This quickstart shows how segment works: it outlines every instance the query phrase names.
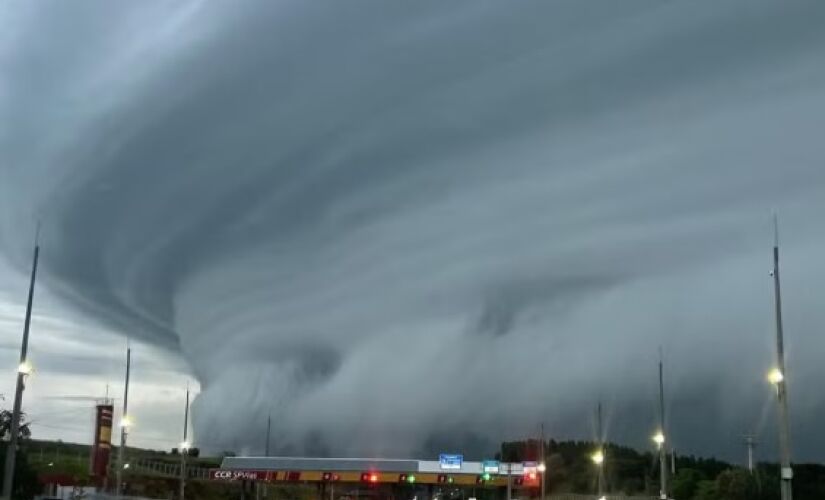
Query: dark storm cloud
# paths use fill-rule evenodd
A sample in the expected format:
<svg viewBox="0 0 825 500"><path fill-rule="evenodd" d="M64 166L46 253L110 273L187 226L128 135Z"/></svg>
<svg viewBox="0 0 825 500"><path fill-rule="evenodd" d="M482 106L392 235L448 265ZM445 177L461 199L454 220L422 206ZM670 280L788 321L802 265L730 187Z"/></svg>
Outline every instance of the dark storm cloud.
<svg viewBox="0 0 825 500"><path fill-rule="evenodd" d="M43 282L90 315L134 336L183 353L204 387L195 405L195 428L212 446L259 452L267 413L274 417L277 450L293 453L401 455L463 445L475 452L501 439L534 435L541 420L558 436L588 437L583 418L602 397L611 411L611 438L645 444L653 422L656 345L668 352L669 405L675 445L689 452L732 454L738 445L730 436L756 429L772 440L760 412L770 392L760 380L771 359L769 256L771 210L781 212L784 231L792 401L815 392L822 317L816 285L824 276L819 216L825 208L825 170L821 168L825 70L818 60L825 43L825 7L817 2L542 2L515 4L483 1L392 3L361 0L349 2L141 3L122 8L103 3L4 6L0 44L2 165L0 243L10 262L24 270L33 219L44 219ZM823 414L818 398L793 412L797 429L809 429ZM796 445L801 457L817 458L822 432Z"/></svg>

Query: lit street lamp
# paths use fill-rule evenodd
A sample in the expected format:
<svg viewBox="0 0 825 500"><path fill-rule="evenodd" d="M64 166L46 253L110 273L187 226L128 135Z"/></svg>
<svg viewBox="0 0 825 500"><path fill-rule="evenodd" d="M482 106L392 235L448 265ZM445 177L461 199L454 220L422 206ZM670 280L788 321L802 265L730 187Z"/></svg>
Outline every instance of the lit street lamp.
<svg viewBox="0 0 825 500"><path fill-rule="evenodd" d="M27 360L26 360L19 364L18 371L21 375L27 376L32 374L34 370L33 365Z"/></svg>
<svg viewBox="0 0 825 500"><path fill-rule="evenodd" d="M591 457L592 462L596 465L599 466L603 465L605 459L604 454L601 450L597 450Z"/></svg>
<svg viewBox="0 0 825 500"><path fill-rule="evenodd" d="M665 441L665 437L662 431L658 431L652 438L659 448L660 448L664 445Z"/></svg>
<svg viewBox="0 0 825 500"><path fill-rule="evenodd" d="M767 378L769 382L774 385L777 385L784 381L784 376L782 372L778 368L774 368L769 371Z"/></svg>
<svg viewBox="0 0 825 500"><path fill-rule="evenodd" d="M124 415L121 420L120 423L120 427L127 429L133 425L133 422L130 416L126 415Z"/></svg>

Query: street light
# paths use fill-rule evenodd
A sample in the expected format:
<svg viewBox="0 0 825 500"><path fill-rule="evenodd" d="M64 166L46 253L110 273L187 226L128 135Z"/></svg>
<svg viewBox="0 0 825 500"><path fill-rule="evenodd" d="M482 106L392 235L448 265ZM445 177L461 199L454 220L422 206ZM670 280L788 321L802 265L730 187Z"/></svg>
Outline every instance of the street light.
<svg viewBox="0 0 825 500"><path fill-rule="evenodd" d="M661 448L665 442L665 437L662 431L657 431L657 432L652 438L655 443Z"/></svg>
<svg viewBox="0 0 825 500"><path fill-rule="evenodd" d="M542 473L546 472L546 464L543 462L542 462L538 464L537 469L538 472Z"/></svg>
<svg viewBox="0 0 825 500"><path fill-rule="evenodd" d="M774 385L778 385L784 381L784 376L781 370L777 368L772 368L769 372L767 377L769 382Z"/></svg>
<svg viewBox="0 0 825 500"><path fill-rule="evenodd" d="M133 425L133 422L130 416L126 415L124 415L121 420L120 423L120 427L125 428L127 429Z"/></svg>
<svg viewBox="0 0 825 500"><path fill-rule="evenodd" d="M28 360L24 360L26 361L21 362L18 368L18 372L23 375L27 376L31 374L34 370L33 366Z"/></svg>
<svg viewBox="0 0 825 500"><path fill-rule="evenodd" d="M180 443L180 449L183 451L188 451L191 447L191 443L190 443L187 441L182 441L184 442Z"/></svg>
<svg viewBox="0 0 825 500"><path fill-rule="evenodd" d="M602 450L597 451L591 455L591 459L594 464L600 466L603 464L605 458Z"/></svg>

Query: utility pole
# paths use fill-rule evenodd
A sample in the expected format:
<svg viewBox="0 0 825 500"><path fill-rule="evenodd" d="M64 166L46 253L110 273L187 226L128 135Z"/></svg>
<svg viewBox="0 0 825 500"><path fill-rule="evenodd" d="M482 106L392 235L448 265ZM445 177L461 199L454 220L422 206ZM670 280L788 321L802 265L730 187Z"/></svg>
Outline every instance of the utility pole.
<svg viewBox="0 0 825 500"><path fill-rule="evenodd" d="M187 382L184 419L183 436L183 440L180 446L181 465L180 472L180 485L179 500L184 500L185 496L186 474L186 458L189 452L190 444L187 439L188 429L190 390Z"/></svg>
<svg viewBox="0 0 825 500"><path fill-rule="evenodd" d="M597 408L597 428L598 450L602 457L602 463L598 464L598 496L600 499L604 497L604 461L606 460L606 456L604 448L602 421L602 405L599 401Z"/></svg>
<svg viewBox="0 0 825 500"><path fill-rule="evenodd" d="M25 316L20 358L16 382L16 386L10 430L10 437L6 455L2 499L10 500L13 490L13 485L20 419L22 406L22 398L25 387L25 378L31 373L31 367L27 360L27 355L31 317L39 252L39 223L36 235L29 291Z"/></svg>
<svg viewBox="0 0 825 500"><path fill-rule="evenodd" d="M660 348L659 373L659 395L660 417L660 430L662 438L659 444L660 472L660 499L667 500L667 467L666 460L667 450L666 452L667 440L665 430L665 411L664 396L663 373L663 356Z"/></svg>
<svg viewBox="0 0 825 500"><path fill-rule="evenodd" d="M775 237L773 251L773 268L772 273L774 281L775 303L777 368L779 375L776 379L777 401L779 408L779 434L781 475L781 500L792 500L792 481L793 473L790 461L790 441L788 415L787 388L787 376L785 368L780 282L778 221L774 215Z"/></svg>
<svg viewBox="0 0 825 500"><path fill-rule="evenodd" d="M120 446L118 450L118 462L116 474L116 489L115 496L120 499L122 492L122 478L125 465L125 451L128 429L131 423L128 414L128 396L130 372L131 349L127 341L126 370L124 392L123 409L120 426L121 430Z"/></svg>

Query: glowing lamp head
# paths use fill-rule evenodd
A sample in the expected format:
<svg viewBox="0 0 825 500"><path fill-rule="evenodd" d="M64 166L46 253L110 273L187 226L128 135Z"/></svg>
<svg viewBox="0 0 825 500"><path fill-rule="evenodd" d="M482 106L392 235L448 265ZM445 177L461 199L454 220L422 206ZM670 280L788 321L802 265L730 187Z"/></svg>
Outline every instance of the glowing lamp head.
<svg viewBox="0 0 825 500"><path fill-rule="evenodd" d="M598 465L602 465L604 461L605 457L603 451L599 450L597 451L591 455L591 459L594 464Z"/></svg>
<svg viewBox="0 0 825 500"><path fill-rule="evenodd" d="M19 373L27 376L31 374L34 370L33 365L27 360L26 360L19 364L18 371Z"/></svg>
<svg viewBox="0 0 825 500"><path fill-rule="evenodd" d="M659 446L662 446L665 442L665 437L662 431L658 431L652 438L654 442L655 443Z"/></svg>
<svg viewBox="0 0 825 500"><path fill-rule="evenodd" d="M132 426L133 422L130 416L128 415L124 415L121 420L120 423L120 427L124 428L128 428Z"/></svg>
<svg viewBox="0 0 825 500"><path fill-rule="evenodd" d="M191 443L187 441L184 441L180 443L180 449L184 451L188 451L191 447Z"/></svg>
<svg viewBox="0 0 825 500"><path fill-rule="evenodd" d="M542 462L538 464L537 469L538 472L543 473L546 471L546 464L543 462Z"/></svg>
<svg viewBox="0 0 825 500"><path fill-rule="evenodd" d="M767 377L769 382L772 384L777 385L784 381L784 376L782 372L777 368L772 368L774 369L770 370Z"/></svg>

